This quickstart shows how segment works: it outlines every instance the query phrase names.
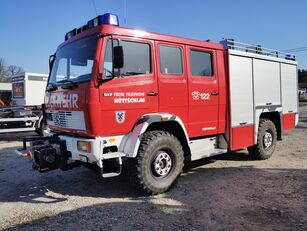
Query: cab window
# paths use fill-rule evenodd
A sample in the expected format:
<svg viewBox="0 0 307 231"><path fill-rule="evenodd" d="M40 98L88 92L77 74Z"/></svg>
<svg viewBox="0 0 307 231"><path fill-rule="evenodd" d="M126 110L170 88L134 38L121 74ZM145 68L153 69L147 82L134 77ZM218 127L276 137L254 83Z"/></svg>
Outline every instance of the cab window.
<svg viewBox="0 0 307 231"><path fill-rule="evenodd" d="M160 45L159 49L160 57L160 68L161 74L168 75L179 75L183 74L182 57L181 49L178 47L164 45Z"/></svg>
<svg viewBox="0 0 307 231"><path fill-rule="evenodd" d="M193 50L191 50L190 53L190 59L192 76L213 76L212 59L212 54L208 52Z"/></svg>
<svg viewBox="0 0 307 231"><path fill-rule="evenodd" d="M119 45L123 47L124 60L124 64L123 68L113 70L115 77L119 77L136 76L141 75L148 74L152 72L151 61L151 48L149 44L145 43L129 41L125 41L113 40L113 46L117 46ZM111 39L108 39L106 47L104 65L104 76L108 77L112 77L112 46Z"/></svg>

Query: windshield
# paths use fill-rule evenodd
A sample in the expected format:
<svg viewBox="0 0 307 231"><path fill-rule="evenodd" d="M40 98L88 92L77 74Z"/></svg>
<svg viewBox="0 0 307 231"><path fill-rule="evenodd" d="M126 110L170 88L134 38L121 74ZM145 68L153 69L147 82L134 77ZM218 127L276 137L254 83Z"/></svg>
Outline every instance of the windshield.
<svg viewBox="0 0 307 231"><path fill-rule="evenodd" d="M73 42L61 48L56 52L55 59L51 73L49 83L57 83L69 80L69 81L78 82L85 81L89 80L91 75L97 43L97 35L87 37Z"/></svg>

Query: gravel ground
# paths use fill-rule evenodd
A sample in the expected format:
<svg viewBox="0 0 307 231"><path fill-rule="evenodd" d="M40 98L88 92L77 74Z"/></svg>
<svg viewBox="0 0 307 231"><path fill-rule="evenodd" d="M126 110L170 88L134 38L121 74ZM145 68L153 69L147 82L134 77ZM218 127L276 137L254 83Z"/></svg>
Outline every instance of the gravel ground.
<svg viewBox="0 0 307 231"><path fill-rule="evenodd" d="M55 171L43 174L39 174L31 169L31 163L25 158L18 157L12 150L21 146L22 135L1 135L0 142L0 229L17 230L155 230L307 230L307 161L307 106L303 106L301 110L299 126L294 130L284 134L283 141L278 143L277 149L271 159L264 161L252 161L245 150L199 161L193 162L186 167L176 186L163 195L148 197L143 196L130 185L127 176L123 175L117 178L101 179L94 172L84 168L78 168L67 172Z"/></svg>

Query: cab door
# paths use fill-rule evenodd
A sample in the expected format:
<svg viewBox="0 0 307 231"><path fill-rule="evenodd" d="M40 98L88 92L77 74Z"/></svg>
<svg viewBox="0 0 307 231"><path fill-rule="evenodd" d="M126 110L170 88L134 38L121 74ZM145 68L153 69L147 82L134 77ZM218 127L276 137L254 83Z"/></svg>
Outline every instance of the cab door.
<svg viewBox="0 0 307 231"><path fill-rule="evenodd" d="M188 46L186 50L188 65L188 77L189 107L188 111L189 117L189 132L191 137L197 137L213 135L218 133L218 105L219 101L218 80L216 61L216 51L214 50Z"/></svg>
<svg viewBox="0 0 307 231"><path fill-rule="evenodd" d="M187 86L186 65L185 58L184 45L177 44L157 41L156 43L157 63L158 80L159 96L159 112L166 112L178 116L183 122L187 130L188 129L187 124L188 120L187 118L188 114L187 107L188 109Z"/></svg>
<svg viewBox="0 0 307 231"><path fill-rule="evenodd" d="M100 99L101 129L100 133L111 135L129 133L139 118L145 114L150 113L157 112L158 108L157 86L157 82L154 65L155 56L154 51L154 43L150 40L117 36L113 36L113 45L118 46L119 45L123 47L124 59L124 67L120 69L115 69L116 76L112 79L103 81L99 88ZM102 75L106 78L111 75L112 69L111 37L105 38L102 55Z"/></svg>

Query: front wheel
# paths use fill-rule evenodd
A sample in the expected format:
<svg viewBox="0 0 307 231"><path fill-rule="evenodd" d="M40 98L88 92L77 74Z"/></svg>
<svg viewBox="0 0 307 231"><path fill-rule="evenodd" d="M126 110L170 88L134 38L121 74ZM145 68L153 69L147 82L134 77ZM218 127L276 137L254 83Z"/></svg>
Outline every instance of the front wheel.
<svg viewBox="0 0 307 231"><path fill-rule="evenodd" d="M183 149L180 143L176 137L171 134L167 132L161 131L150 131L145 133L142 138L138 153L137 160L135 164L135 168L137 181L139 186L141 186L144 191L149 194L157 194L162 193L168 190L175 182L178 177L181 173L183 168L184 154Z"/></svg>
<svg viewBox="0 0 307 231"><path fill-rule="evenodd" d="M260 120L257 139L257 144L248 148L249 153L252 158L255 159L259 160L263 160L267 159L271 157L275 149L277 141L277 133L275 125L271 120L267 119L260 119Z"/></svg>

